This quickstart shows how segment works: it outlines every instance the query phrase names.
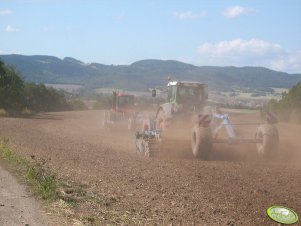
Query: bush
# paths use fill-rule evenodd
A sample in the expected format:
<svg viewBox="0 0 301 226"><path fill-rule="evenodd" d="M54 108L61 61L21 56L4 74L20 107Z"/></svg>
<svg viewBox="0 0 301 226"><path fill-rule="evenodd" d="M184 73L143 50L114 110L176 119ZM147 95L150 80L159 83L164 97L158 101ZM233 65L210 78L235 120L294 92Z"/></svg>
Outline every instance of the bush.
<svg viewBox="0 0 301 226"><path fill-rule="evenodd" d="M35 112L58 111L67 110L70 108L63 93L56 90L55 89L46 87L44 84L39 84L29 83L25 85L26 107L31 110Z"/></svg>
<svg viewBox="0 0 301 226"><path fill-rule="evenodd" d="M273 99L268 102L263 108L262 110L262 114L264 114L268 111L277 112L281 120L287 120L285 121L292 119L295 121L297 121L301 122L301 83L298 83L298 84L290 89L288 93L284 92L282 95L282 99L278 101Z"/></svg>
<svg viewBox="0 0 301 226"><path fill-rule="evenodd" d="M87 110L88 108L86 104L82 101L78 99L72 99L68 101L68 104L70 108L70 110Z"/></svg>

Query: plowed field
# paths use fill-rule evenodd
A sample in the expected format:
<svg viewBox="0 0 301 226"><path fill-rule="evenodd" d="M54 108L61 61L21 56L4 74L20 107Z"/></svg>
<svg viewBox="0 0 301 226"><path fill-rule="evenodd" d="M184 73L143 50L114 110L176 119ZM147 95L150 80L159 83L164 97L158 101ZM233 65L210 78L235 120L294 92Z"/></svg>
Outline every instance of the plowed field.
<svg viewBox="0 0 301 226"><path fill-rule="evenodd" d="M282 123L278 125L280 136L280 150L279 157L273 161L265 162L257 160L251 152L257 151L254 145L227 146L223 145L216 146L216 158L210 161L197 160L192 158L188 148L180 155L169 154L163 158L148 159L135 153L133 138L126 130L103 131L101 124L103 115L101 111L83 111L78 112L46 113L30 119L8 118L0 118L0 137L9 138L10 144L20 155L28 157L32 156L36 159L44 159L46 163L57 175L60 179L81 185L89 197L74 209L79 216L92 216L99 219L102 224L147 225L277 225L266 217L266 209L272 205L282 205L293 208L297 213L301 214L301 125ZM232 118L237 121L254 122L260 120L253 114L236 114ZM256 127L248 126L241 129L253 136Z"/></svg>

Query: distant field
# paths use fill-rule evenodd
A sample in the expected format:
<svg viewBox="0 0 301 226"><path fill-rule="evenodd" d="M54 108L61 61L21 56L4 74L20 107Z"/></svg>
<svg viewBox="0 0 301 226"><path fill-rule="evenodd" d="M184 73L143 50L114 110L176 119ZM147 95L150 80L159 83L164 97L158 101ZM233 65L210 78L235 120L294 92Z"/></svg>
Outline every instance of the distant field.
<svg viewBox="0 0 301 226"><path fill-rule="evenodd" d="M287 92L290 90L286 88L273 88L273 89L275 92L276 93L282 94L283 92Z"/></svg>
<svg viewBox="0 0 301 226"><path fill-rule="evenodd" d="M282 97L276 94L268 93L264 96L253 96L251 95L255 93L239 93L236 97L236 98L245 99L249 99L260 100L258 99L262 100L275 98L273 99L279 99Z"/></svg>
<svg viewBox="0 0 301 226"><path fill-rule="evenodd" d="M141 96L150 95L148 96L152 95L148 92L145 92L131 91L121 89L107 88L99 88L94 90L96 93L100 93L109 94L113 92L114 91L122 92L123 93L132 94L136 96Z"/></svg>
<svg viewBox="0 0 301 226"><path fill-rule="evenodd" d="M288 89L282 88L272 88L274 91L274 93L270 92L266 92L265 95L259 96L253 96L251 95L259 93L257 92L235 92L235 96L236 99L245 99L258 100L262 100L277 99L277 100L281 99L283 91L284 92L288 92ZM221 92L222 95L229 97L231 97L231 93L232 95L234 92Z"/></svg>
<svg viewBox="0 0 301 226"><path fill-rule="evenodd" d="M45 86L54 88L59 90L63 90L68 92L72 92L77 90L83 87L81 85L69 84L50 84L46 83Z"/></svg>

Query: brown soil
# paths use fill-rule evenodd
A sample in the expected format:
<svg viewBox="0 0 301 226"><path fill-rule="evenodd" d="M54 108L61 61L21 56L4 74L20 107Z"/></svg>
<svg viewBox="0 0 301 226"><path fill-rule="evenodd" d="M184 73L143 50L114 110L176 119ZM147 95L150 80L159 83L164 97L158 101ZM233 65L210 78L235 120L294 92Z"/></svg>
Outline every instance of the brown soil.
<svg viewBox="0 0 301 226"><path fill-rule="evenodd" d="M109 132L102 129L102 111L83 111L79 112L47 113L31 119L0 118L0 137L9 138L11 144L16 151L23 156L34 155L36 159L45 159L47 163L57 174L60 179L81 185L89 195L85 201L81 201L75 209L77 216L90 216L90 222L97 224L91 217L96 217L104 224L145 225L276 225L266 215L266 209L272 205L283 205L293 209L301 215L301 125L283 123L278 126L280 135L280 151L279 156L276 160L268 162L259 161L253 153L257 150L254 145L243 145L237 146L215 145L216 152L214 160L204 161L193 159L188 148L181 154L172 155L170 151L167 157L150 159L146 158L135 153L133 136L124 130L113 130ZM252 122L258 121L257 116L252 114L238 114L233 116L235 121ZM253 138L257 126L244 126L239 129Z"/></svg>

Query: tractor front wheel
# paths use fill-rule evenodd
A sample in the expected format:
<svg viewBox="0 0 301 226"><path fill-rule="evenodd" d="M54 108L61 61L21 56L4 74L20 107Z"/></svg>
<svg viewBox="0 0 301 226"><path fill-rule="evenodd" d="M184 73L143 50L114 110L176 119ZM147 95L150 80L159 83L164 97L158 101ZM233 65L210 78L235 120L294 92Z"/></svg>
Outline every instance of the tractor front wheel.
<svg viewBox="0 0 301 226"><path fill-rule="evenodd" d="M209 160L213 150L212 139L212 135L211 128L209 127L202 127L197 125L195 126L194 127L192 132L191 143L193 155L197 158L200 158L205 160Z"/></svg>

